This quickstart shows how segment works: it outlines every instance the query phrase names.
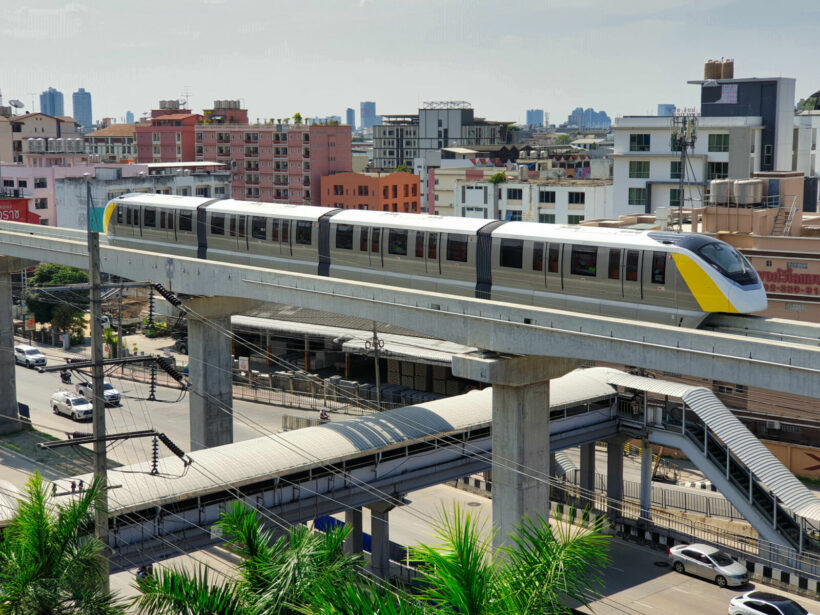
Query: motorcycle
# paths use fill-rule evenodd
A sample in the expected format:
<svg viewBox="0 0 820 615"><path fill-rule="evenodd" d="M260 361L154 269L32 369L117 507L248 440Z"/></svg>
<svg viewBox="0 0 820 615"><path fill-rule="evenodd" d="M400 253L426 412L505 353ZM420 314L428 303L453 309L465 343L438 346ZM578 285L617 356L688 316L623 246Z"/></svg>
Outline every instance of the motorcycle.
<svg viewBox="0 0 820 615"><path fill-rule="evenodd" d="M71 378L71 373L66 370L61 370L60 372L60 376L62 383L66 384L70 384L72 379Z"/></svg>

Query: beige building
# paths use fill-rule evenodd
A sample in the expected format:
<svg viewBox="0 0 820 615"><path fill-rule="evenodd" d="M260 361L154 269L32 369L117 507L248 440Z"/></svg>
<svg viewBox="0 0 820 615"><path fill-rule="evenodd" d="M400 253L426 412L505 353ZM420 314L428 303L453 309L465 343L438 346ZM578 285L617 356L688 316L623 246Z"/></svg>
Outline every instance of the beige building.
<svg viewBox="0 0 820 615"><path fill-rule="evenodd" d="M131 124L111 124L102 129L86 135L85 139L89 156L91 162L116 163L133 161L136 156L135 125Z"/></svg>
<svg viewBox="0 0 820 615"><path fill-rule="evenodd" d="M7 164L15 164L32 167L71 166L87 162L83 135L79 132L77 121L70 117L55 117L40 113L31 113L1 119L9 123L0 122L0 159Z"/></svg>
<svg viewBox="0 0 820 615"><path fill-rule="evenodd" d="M428 185L429 192L428 199L428 211L437 215L448 216L456 215L455 210L456 192L457 186L468 178L479 180L488 179L497 173L504 173L506 169L502 167L463 167L461 168L439 168L433 169L429 172Z"/></svg>

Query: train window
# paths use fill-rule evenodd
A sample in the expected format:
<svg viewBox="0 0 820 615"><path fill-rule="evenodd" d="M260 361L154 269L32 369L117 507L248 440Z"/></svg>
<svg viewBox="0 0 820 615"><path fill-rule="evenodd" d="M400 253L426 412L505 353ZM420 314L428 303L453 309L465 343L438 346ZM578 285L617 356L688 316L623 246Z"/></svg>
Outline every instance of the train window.
<svg viewBox="0 0 820 615"><path fill-rule="evenodd" d="M662 252L653 252L652 263L652 283L661 285L665 284L666 260L666 253Z"/></svg>
<svg viewBox="0 0 820 615"><path fill-rule="evenodd" d="M639 251L635 250L628 250L627 252L625 270L625 280L636 282L638 281L639 265Z"/></svg>
<svg viewBox="0 0 820 615"><path fill-rule="evenodd" d="M532 269L535 271L543 271L543 258L544 248L543 244L538 243L533 245L533 252Z"/></svg>
<svg viewBox="0 0 820 615"><path fill-rule="evenodd" d="M420 231L416 231L415 246L415 256L418 258L424 258L424 233Z"/></svg>
<svg viewBox="0 0 820 615"><path fill-rule="evenodd" d="M125 211L125 224L130 225L132 224L132 208L126 206Z"/></svg>
<svg viewBox="0 0 820 615"><path fill-rule="evenodd" d="M364 252L368 252L368 227L362 227L360 230L360 251Z"/></svg>
<svg viewBox="0 0 820 615"><path fill-rule="evenodd" d="M312 221L297 221L296 226L296 231L295 240L297 244L304 245L311 245L312 241Z"/></svg>
<svg viewBox="0 0 820 615"><path fill-rule="evenodd" d="M620 271L621 249L610 249L609 253L608 274L608 278L616 280L620 279Z"/></svg>
<svg viewBox="0 0 820 615"><path fill-rule="evenodd" d="M597 248L584 246L572 246L571 257L571 273L575 275L590 276L596 276L597 268Z"/></svg>
<svg viewBox="0 0 820 615"><path fill-rule="evenodd" d="M193 216L192 212L180 212L179 217L178 225L180 231L185 231L189 232L193 230Z"/></svg>
<svg viewBox="0 0 820 615"><path fill-rule="evenodd" d="M381 229L377 228L373 228L371 235L371 253L380 253L380 233Z"/></svg>
<svg viewBox="0 0 820 615"><path fill-rule="evenodd" d="M550 244L548 252L548 273L559 273L560 246L555 244Z"/></svg>
<svg viewBox="0 0 820 615"><path fill-rule="evenodd" d="M266 224L267 220L265 217L261 217L253 216L251 219L251 236L256 239L266 240Z"/></svg>
<svg viewBox="0 0 820 615"><path fill-rule="evenodd" d="M212 235L225 235L225 214L212 214L210 226Z"/></svg>
<svg viewBox="0 0 820 615"><path fill-rule="evenodd" d="M336 248L341 249L352 250L353 246L353 226L351 225L338 224L336 227Z"/></svg>
<svg viewBox="0 0 820 615"><path fill-rule="evenodd" d="M229 236L234 237L235 237L237 233L236 231L237 219L239 217L234 215L230 217L229 228Z"/></svg>
<svg viewBox="0 0 820 615"><path fill-rule="evenodd" d="M388 250L389 254L400 255L407 255L408 230L401 230L389 229L388 234Z"/></svg>
<svg viewBox="0 0 820 615"><path fill-rule="evenodd" d="M468 242L467 235L449 233L447 237L447 261L463 262L467 262L468 256Z"/></svg>
<svg viewBox="0 0 820 615"><path fill-rule="evenodd" d="M279 242L279 237L280 219L273 219L271 222L271 241L275 242Z"/></svg>
<svg viewBox="0 0 820 615"><path fill-rule="evenodd" d="M428 237L428 259L433 260L437 260L437 243L438 235L431 233Z"/></svg>
<svg viewBox="0 0 820 615"><path fill-rule="evenodd" d="M290 243L289 233L290 227L290 220L282 220L281 233L281 242L288 244Z"/></svg>
<svg viewBox="0 0 820 615"><path fill-rule="evenodd" d="M237 236L243 239L246 235L247 230L247 216L237 216Z"/></svg>
<svg viewBox="0 0 820 615"><path fill-rule="evenodd" d="M159 228L163 229L167 228L166 224L166 219L167 215L165 211L163 210L164 211L160 211L160 221Z"/></svg>
<svg viewBox="0 0 820 615"><path fill-rule="evenodd" d="M522 269L523 257L523 241L510 239L502 239L500 247L500 266L505 267Z"/></svg>
<svg viewBox="0 0 820 615"><path fill-rule="evenodd" d="M123 208L121 207L117 207L116 210L117 214L116 216L116 220L117 224L122 224L123 222Z"/></svg>
<svg viewBox="0 0 820 615"><path fill-rule="evenodd" d="M156 211L154 208L146 207L143 211L143 226L152 228L156 226Z"/></svg>

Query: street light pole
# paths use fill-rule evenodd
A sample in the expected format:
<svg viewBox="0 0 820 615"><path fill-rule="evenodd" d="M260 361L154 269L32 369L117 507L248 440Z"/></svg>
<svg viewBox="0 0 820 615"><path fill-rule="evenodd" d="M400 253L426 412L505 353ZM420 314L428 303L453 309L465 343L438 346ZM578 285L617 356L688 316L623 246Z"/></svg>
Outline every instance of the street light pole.
<svg viewBox="0 0 820 615"><path fill-rule="evenodd" d="M95 509L95 535L107 548L108 540L108 518L107 471L105 407L103 393L103 382L104 376L102 351L103 339L101 319L102 312L99 239L99 231L96 219L93 215L90 180L90 175L86 172L87 223L88 239L90 295L90 313L92 381L94 475L100 482L101 494ZM104 559L105 573L105 592L110 590L108 571L109 567L107 553ZM92 216L94 220L92 231Z"/></svg>

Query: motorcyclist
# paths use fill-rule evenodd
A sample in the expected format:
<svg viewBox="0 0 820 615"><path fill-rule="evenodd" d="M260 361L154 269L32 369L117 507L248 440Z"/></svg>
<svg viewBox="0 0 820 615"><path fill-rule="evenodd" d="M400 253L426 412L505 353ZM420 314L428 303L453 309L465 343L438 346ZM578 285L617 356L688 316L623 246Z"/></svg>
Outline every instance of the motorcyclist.
<svg viewBox="0 0 820 615"><path fill-rule="evenodd" d="M60 373L60 377L62 382L65 383L70 383L71 381L71 376L70 372L66 369L61 369L59 373Z"/></svg>
<svg viewBox="0 0 820 615"><path fill-rule="evenodd" d="M321 421L330 421L330 418L328 413L325 408L321 409L319 413L319 417Z"/></svg>

